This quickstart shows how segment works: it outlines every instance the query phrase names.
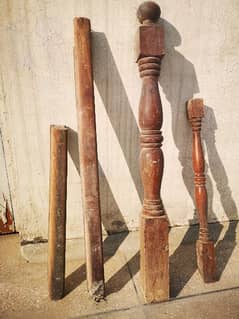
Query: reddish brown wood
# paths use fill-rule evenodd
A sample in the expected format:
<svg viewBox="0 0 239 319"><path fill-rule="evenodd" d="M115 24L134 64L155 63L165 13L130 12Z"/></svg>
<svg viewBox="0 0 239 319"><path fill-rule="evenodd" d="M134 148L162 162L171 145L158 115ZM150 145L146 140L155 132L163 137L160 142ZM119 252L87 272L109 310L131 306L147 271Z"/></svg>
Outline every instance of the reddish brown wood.
<svg viewBox="0 0 239 319"><path fill-rule="evenodd" d="M80 165L83 209L84 215L85 235L86 257L86 262L88 289L91 295L96 299L104 298L104 277L101 222L99 186L98 167L96 136L95 109L94 100L93 78L91 52L91 36L90 21L85 18L74 18L75 47L74 49L75 61L76 100L78 124L79 143Z"/></svg>
<svg viewBox="0 0 239 319"><path fill-rule="evenodd" d="M66 212L67 173L67 128L63 126L54 126L53 124L50 128L50 141L51 145L50 154L50 183L49 194L49 225L48 248L48 281L49 295L51 299L56 300L62 298L64 294L65 268L65 256Z"/></svg>
<svg viewBox="0 0 239 319"><path fill-rule="evenodd" d="M195 178L194 177L195 191L195 198L197 209L198 210L200 227L199 232L199 238L196 245L197 259L198 268L205 282L210 282L215 280L215 275L216 267L215 258L214 243L209 240L208 231L207 208L207 199L206 180L204 172L205 168L205 164L204 157L201 140L201 127L202 119L204 115L204 107L202 99L193 99L187 102L188 119L191 123L192 127L193 140L192 145L192 154L193 166Z"/></svg>
<svg viewBox="0 0 239 319"><path fill-rule="evenodd" d="M15 227L13 217L11 212L9 206L8 202L4 195L5 194L1 194L3 195L3 200L5 205L6 206L1 208L4 209L4 219L0 217L0 235L14 233L15 231Z"/></svg>
<svg viewBox="0 0 239 319"><path fill-rule="evenodd" d="M140 169L144 192L143 210L141 217L141 237L140 260L140 269L143 291L147 302L155 302L168 299L169 295L169 262L168 239L168 220L162 202L160 193L164 162L163 154L161 148L163 139L161 130L163 118L161 102L158 85L158 79L160 72L160 68L161 60L164 54L163 31L162 27L154 23L160 16L160 9L157 4L150 2L146 2L141 5L138 10L138 18L143 25L139 27L138 40L138 63L140 75L142 79L142 90L139 108L139 124L141 129L140 140L141 144L140 161Z"/></svg>

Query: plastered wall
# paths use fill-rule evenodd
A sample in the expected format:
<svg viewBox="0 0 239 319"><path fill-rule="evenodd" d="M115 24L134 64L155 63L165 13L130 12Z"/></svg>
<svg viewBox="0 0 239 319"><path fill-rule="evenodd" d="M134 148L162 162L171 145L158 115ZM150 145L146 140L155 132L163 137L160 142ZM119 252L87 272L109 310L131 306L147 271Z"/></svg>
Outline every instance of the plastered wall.
<svg viewBox="0 0 239 319"><path fill-rule="evenodd" d="M49 135L49 124L63 124L69 127L69 161L67 214L67 238L73 238L83 236L80 182L77 142L73 62L73 16L84 16L91 19L93 33L92 37L99 160L100 183L103 229L108 232L137 229L139 225L139 214L141 206L142 192L138 168L139 155L137 113L141 84L135 60L135 34L137 29L136 10L141 1L133 0L67 0L0 0L0 65L1 77L0 100L0 121L16 227L23 239L30 240L36 237L47 238L48 224ZM161 0L160 4L165 28L166 52L159 81L164 113L163 125L165 166L162 188L162 198L172 225L183 225L196 220L193 198L193 179L191 163L191 130L186 118L185 103L191 97L202 97L205 102L205 116L202 135L206 161L207 184L209 196L209 217L212 222L238 218L239 193L239 149L238 145L239 95L238 85L239 75L239 0L179 0Z"/></svg>

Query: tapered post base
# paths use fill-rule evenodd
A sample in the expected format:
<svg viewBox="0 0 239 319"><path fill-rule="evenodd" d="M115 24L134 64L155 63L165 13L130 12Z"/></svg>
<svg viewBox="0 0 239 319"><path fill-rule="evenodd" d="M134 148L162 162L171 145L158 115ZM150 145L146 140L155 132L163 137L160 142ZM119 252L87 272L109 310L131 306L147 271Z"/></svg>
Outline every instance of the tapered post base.
<svg viewBox="0 0 239 319"><path fill-rule="evenodd" d="M140 274L143 291L146 302L151 303L167 300L169 297L169 257L168 234L168 220L166 216L159 216L155 217L142 215L141 220L141 234L140 267Z"/></svg>
<svg viewBox="0 0 239 319"><path fill-rule="evenodd" d="M212 282L216 280L216 271L215 252L214 245L213 241L204 242L200 240L197 240L196 246L197 262L198 269L205 283L206 282Z"/></svg>

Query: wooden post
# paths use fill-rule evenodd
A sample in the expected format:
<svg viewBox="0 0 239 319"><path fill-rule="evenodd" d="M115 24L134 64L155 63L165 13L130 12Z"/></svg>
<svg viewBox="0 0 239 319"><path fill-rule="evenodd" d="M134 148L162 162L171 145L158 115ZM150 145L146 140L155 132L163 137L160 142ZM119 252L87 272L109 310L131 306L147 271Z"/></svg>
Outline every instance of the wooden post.
<svg viewBox="0 0 239 319"><path fill-rule="evenodd" d="M144 295L147 302L155 302L169 299L169 258L168 235L168 220L162 202L160 193L164 162L163 154L161 148L163 139L161 130L163 118L161 102L158 85L158 79L160 72L160 68L161 60L164 54L163 28L156 23L161 14L160 7L156 4L150 1L142 3L137 12L139 21L143 24L139 27L138 40L138 61L140 76L142 79L142 92L139 107L139 124L141 129L140 140L141 145L140 160L140 167L141 175L144 191L143 209L141 217L140 271Z"/></svg>
<svg viewBox="0 0 239 319"><path fill-rule="evenodd" d="M202 276L205 282L210 282L215 280L215 274L216 270L215 257L214 245L213 241L209 240L208 232L207 209L207 199L206 180L204 172L205 168L204 158L200 134L201 130L201 125L202 119L204 115L203 100L201 99L191 99L187 104L187 109L189 121L191 122L192 128L193 139L192 146L192 156L194 173L195 195L196 206L198 211L200 227L199 232L199 238L196 244L197 261L198 269Z"/></svg>
<svg viewBox="0 0 239 319"><path fill-rule="evenodd" d="M96 137L95 109L94 100L93 78L91 52L91 33L90 20L86 18L74 18L75 47L74 49L75 63L76 98L78 125L79 143L80 165L82 192L82 198L84 215L85 235L86 257L86 262L88 290L96 301L104 297L104 274L103 261L102 238L99 188L98 165Z"/></svg>
<svg viewBox="0 0 239 319"><path fill-rule="evenodd" d="M49 295L51 299L56 300L62 298L64 294L65 268L65 249L66 217L66 205L67 183L67 128L63 126L57 126L51 125L50 130L50 180L49 213L49 227L48 250L48 277Z"/></svg>

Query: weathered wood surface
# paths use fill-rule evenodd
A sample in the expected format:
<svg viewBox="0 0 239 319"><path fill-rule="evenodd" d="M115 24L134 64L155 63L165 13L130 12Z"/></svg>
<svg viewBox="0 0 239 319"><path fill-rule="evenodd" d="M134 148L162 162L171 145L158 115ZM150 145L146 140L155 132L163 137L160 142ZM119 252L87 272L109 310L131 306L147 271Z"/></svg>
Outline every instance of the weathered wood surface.
<svg viewBox="0 0 239 319"><path fill-rule="evenodd" d="M161 198L161 184L163 172L164 162L163 154L161 148L163 139L161 130L163 118L161 102L158 85L158 79L160 72L160 68L161 60L164 54L164 33L162 27L155 23L159 19L161 11L158 5L152 2L145 2L139 8L137 13L139 21L143 24L139 27L138 38L138 63L140 75L142 79L142 90L139 107L139 123L141 131L140 136L141 149L140 156L140 170L144 191L143 210L141 215L140 271L144 295L147 302L155 302L165 300L169 298L169 259L168 236L168 221Z"/></svg>
<svg viewBox="0 0 239 319"><path fill-rule="evenodd" d="M104 297L104 275L103 260L102 237L99 187L98 166L96 134L94 95L91 50L91 32L90 21L86 18L75 18L74 21L75 47L74 46L75 66L76 98L78 125L80 164L82 191L82 197L84 217L86 256L86 262L88 289L90 293L96 300Z"/></svg>
<svg viewBox="0 0 239 319"><path fill-rule="evenodd" d="M198 268L205 282L210 282L215 280L216 267L215 258L214 243L209 240L208 230L207 207L207 199L206 180L204 171L205 169L205 164L203 151L202 147L201 136L201 127L202 119L204 116L204 105L202 99L193 99L187 102L187 106L188 118L191 123L192 127L193 140L192 143L192 156L194 175L195 195L195 199L197 210L198 210L200 227L199 232L199 238L196 245L197 260Z"/></svg>
<svg viewBox="0 0 239 319"><path fill-rule="evenodd" d="M56 126L52 125L50 128L50 170L49 205L49 226L48 249L48 281L49 295L51 299L56 300L62 298L64 294L65 270L65 251L66 229L66 207L67 185L67 128L63 126Z"/></svg>

